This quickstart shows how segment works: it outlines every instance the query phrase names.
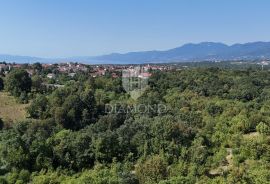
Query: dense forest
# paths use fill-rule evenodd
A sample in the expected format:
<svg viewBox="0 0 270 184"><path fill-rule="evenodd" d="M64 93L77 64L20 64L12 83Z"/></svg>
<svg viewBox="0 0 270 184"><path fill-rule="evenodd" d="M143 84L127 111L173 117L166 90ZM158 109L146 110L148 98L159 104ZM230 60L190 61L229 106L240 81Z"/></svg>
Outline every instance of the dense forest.
<svg viewBox="0 0 270 184"><path fill-rule="evenodd" d="M152 75L149 79L149 85L144 94L136 100L132 99L122 86L121 78L113 78L109 76L91 77L85 72L77 73L74 78L60 76L58 81L65 86L52 88L43 85L45 80L42 68L36 68L36 73L30 77L24 69L15 69L5 76L0 77L0 90L8 91L11 95L16 97L20 103L30 103L27 109L28 119L14 123L3 122L0 118L0 183L15 184L26 183L49 184L67 183L72 184L82 183L109 184L191 184L224 183L263 184L270 183L270 72L257 69L234 70L214 67L195 67L173 71L152 71ZM133 111L129 109L139 104L150 105L161 104L166 107L166 111ZM107 103L122 110L106 112Z"/></svg>

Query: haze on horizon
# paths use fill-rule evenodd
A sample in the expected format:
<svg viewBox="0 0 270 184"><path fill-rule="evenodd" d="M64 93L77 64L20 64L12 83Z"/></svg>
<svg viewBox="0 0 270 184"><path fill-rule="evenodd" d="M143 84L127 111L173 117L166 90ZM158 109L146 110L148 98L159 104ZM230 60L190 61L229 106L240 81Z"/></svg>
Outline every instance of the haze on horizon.
<svg viewBox="0 0 270 184"><path fill-rule="evenodd" d="M2 26L0 30L0 54L25 55L43 57L58 57L89 56L105 54L116 52L124 53L131 51L156 50L164 50L180 46L186 43L195 43L207 41L221 42L227 44L241 43L257 41L269 41L270 26L268 22L270 1L264 0L228 0L224 1L208 0L201 1L191 0L172 0L168 1L158 0L150 0L146 1L142 0L117 0L113 1L99 0L78 0L56 1L51 0L43 1L28 0L24 1L16 0L1 2L0 11L0 23Z"/></svg>

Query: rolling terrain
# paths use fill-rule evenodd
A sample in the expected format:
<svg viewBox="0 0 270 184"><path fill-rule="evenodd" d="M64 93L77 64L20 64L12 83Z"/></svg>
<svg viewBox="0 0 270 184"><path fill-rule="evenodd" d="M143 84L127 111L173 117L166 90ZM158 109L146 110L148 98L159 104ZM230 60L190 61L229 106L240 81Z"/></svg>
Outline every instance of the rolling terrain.
<svg viewBox="0 0 270 184"><path fill-rule="evenodd" d="M159 51L155 50L154 51L132 52L122 54L116 53L106 55L96 56L83 56L64 58L45 58L25 56L0 55L0 61L12 62L21 63L29 63L38 62L45 63L68 62L79 62L91 64L131 64L154 63L179 62L202 61L213 61L220 60L218 61L237 60L243 60L270 59L270 42L256 42L241 44L227 45L222 43L212 42L204 42L196 44L190 43L179 47L163 51Z"/></svg>

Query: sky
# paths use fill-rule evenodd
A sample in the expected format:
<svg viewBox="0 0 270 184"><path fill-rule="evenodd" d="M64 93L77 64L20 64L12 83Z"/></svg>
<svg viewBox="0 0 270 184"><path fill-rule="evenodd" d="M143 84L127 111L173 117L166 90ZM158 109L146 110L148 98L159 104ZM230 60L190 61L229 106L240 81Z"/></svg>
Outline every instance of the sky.
<svg viewBox="0 0 270 184"><path fill-rule="evenodd" d="M257 41L270 41L270 26L269 22L270 14L270 0L42 0L0 0L0 54L4 54L33 56L51 58L60 57L83 56L93 56L112 53L123 53L133 51L158 50L164 50L180 46L186 43L197 43L207 41L222 42L228 44L241 43Z"/></svg>

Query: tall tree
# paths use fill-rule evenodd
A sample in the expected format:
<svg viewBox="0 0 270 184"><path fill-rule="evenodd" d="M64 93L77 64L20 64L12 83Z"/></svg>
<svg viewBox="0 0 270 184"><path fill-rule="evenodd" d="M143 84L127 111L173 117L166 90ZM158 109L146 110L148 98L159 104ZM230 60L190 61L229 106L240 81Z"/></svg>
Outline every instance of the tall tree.
<svg viewBox="0 0 270 184"><path fill-rule="evenodd" d="M4 89L4 82L2 78L0 78L0 91Z"/></svg>
<svg viewBox="0 0 270 184"><path fill-rule="evenodd" d="M37 62L38 63L34 63L32 66L34 70L38 73L42 71L42 65L41 64Z"/></svg>
<svg viewBox="0 0 270 184"><path fill-rule="evenodd" d="M0 130L3 129L4 125L4 123L2 119L0 117Z"/></svg>
<svg viewBox="0 0 270 184"><path fill-rule="evenodd" d="M28 73L24 70L18 69L14 69L16 70L12 70L7 77L6 84L6 89L14 96L18 97L23 93L27 93L31 91L31 87L32 83Z"/></svg>

